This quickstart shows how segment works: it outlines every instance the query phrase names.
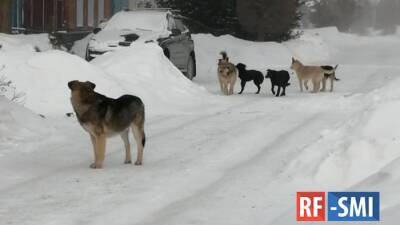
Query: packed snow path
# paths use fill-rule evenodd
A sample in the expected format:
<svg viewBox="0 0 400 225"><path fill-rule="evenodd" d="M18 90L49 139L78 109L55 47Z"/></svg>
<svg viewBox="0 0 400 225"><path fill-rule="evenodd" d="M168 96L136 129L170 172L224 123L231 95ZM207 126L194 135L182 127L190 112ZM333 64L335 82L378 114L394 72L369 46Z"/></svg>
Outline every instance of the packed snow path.
<svg viewBox="0 0 400 225"><path fill-rule="evenodd" d="M388 166L388 175L397 169L390 170L390 163L400 156L400 151L382 152L379 158L359 160L369 165L358 165L357 155L351 155L351 145L359 139L358 135L382 102L400 101L400 93L392 83L399 84L400 66L400 57L391 44L377 38L368 43L352 46L338 46L337 52L330 56L330 61L340 63L337 75L341 80L335 84L335 92L318 94L300 93L296 77L292 76L292 85L287 92L288 96L281 98L271 97L269 79L263 85L262 94L254 96L255 88L249 82L244 95L225 97L218 94L215 72L208 68L201 68L199 77L195 82L205 86L213 95L209 96L211 104L204 104L204 111L188 109L186 112L152 116L146 121L146 131L148 138L143 167L123 165L124 154L122 142L118 137L108 141L106 161L103 170L92 170L88 168L93 158L89 137L77 123L75 118L50 118L50 122L56 124L52 133L31 143L18 143L13 147L18 153L9 153L0 158L0 224L22 224L61 225L96 224L131 225L135 224L164 225L212 224L225 225L270 224L295 224L294 198L296 191L309 190L367 190L386 191L382 198L384 224L393 225L398 217L394 212L399 209L400 199L394 187L400 187L399 175L386 185L384 180L369 177ZM204 74L211 70L213 74ZM359 148L360 154L365 148ZM400 44L397 38L395 43Z"/></svg>

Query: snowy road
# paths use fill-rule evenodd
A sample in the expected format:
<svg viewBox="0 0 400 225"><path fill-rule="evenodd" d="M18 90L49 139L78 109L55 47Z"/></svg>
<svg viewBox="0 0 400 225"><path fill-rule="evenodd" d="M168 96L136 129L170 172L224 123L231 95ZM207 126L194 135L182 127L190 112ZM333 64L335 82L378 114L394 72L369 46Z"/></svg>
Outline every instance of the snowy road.
<svg viewBox="0 0 400 225"><path fill-rule="evenodd" d="M357 157L347 151L358 138L357 134L381 103L399 100L400 96L390 84L400 75L400 57L390 44L377 48L379 39L352 47L335 45L340 53L333 53L329 60L341 64L337 77L342 79L336 85L336 92L319 94L299 93L297 81L293 76L287 98L274 98L269 92L269 80L263 87L263 94L257 96L252 93L256 90L249 83L244 96L223 97L213 94L211 104L203 103L204 111L189 108L186 113L152 116L146 122L148 144L145 149L145 158L143 167L123 165L123 146L119 138L111 139L108 144L105 166L103 170L88 170L92 157L91 145L88 136L73 118L51 117L49 123L54 124L52 133L35 141L33 149L19 154L8 153L0 159L0 224L76 225L81 224L148 225L194 225L207 224L230 225L265 224L295 224L294 197L297 190L345 190L354 186L357 190L376 189L383 192L383 208L387 209L400 204L400 196L391 196L395 192L382 185L361 184L400 156L400 151L390 151L390 156L383 156L369 166L352 166ZM206 74L211 68L202 68L196 83L204 86L212 93L218 92L215 74ZM385 224L392 225L396 215L389 213ZM339 163L337 154L344 153L348 159ZM23 143L14 149L29 148L30 143ZM400 188L399 176L390 184ZM371 57L376 61L369 66ZM393 42L400 44L400 37ZM379 57L383 54L391 60ZM365 164L371 161L361 159ZM341 172L340 167L348 168Z"/></svg>

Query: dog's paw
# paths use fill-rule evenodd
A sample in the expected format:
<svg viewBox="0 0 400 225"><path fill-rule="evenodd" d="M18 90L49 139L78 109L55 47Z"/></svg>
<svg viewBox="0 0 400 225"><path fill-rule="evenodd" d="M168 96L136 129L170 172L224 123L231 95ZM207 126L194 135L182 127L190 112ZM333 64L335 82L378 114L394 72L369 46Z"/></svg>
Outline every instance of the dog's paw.
<svg viewBox="0 0 400 225"><path fill-rule="evenodd" d="M95 169L100 169L103 167L99 164L93 163L90 165L90 168Z"/></svg>
<svg viewBox="0 0 400 225"><path fill-rule="evenodd" d="M140 161L136 161L135 164L137 166L141 166L142 164L142 162Z"/></svg>
<svg viewBox="0 0 400 225"><path fill-rule="evenodd" d="M125 159L124 164L132 164L132 161L130 160L126 160Z"/></svg>

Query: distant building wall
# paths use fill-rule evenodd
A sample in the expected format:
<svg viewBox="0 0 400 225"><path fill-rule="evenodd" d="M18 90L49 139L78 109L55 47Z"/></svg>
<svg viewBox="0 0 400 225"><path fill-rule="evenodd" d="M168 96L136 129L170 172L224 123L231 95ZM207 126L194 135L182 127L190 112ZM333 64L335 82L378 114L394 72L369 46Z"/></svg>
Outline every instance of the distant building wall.
<svg viewBox="0 0 400 225"><path fill-rule="evenodd" d="M9 33L11 30L11 0L0 0L0 32L5 33Z"/></svg>
<svg viewBox="0 0 400 225"><path fill-rule="evenodd" d="M99 23L111 17L112 13L112 0L24 0L24 25L28 32L38 32L61 31L71 32L72 31L90 31L95 27L97 27Z"/></svg>
<svg viewBox="0 0 400 225"><path fill-rule="evenodd" d="M145 7L145 3L148 2L155 6L155 0L0 0L0 32L10 33L11 31L18 32L34 33L45 32L63 31L68 32L89 32L100 23L108 19L116 13L122 10L132 10Z"/></svg>
<svg viewBox="0 0 400 225"><path fill-rule="evenodd" d="M114 14L122 10L132 10L146 7L146 3L150 3L154 8L156 5L156 1L154 0L112 0L113 10L113 14Z"/></svg>

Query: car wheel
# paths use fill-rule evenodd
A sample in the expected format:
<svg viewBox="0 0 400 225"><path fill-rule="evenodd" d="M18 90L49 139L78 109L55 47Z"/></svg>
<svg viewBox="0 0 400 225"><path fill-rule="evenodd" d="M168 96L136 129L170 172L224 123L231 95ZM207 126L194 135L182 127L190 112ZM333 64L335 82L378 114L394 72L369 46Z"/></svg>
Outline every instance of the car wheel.
<svg viewBox="0 0 400 225"><path fill-rule="evenodd" d="M187 68L186 77L192 81L195 76L195 61L193 57L194 56L190 56L188 61Z"/></svg>

